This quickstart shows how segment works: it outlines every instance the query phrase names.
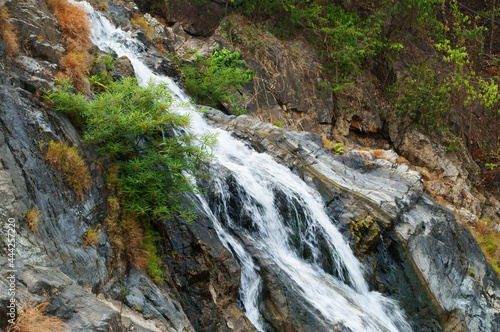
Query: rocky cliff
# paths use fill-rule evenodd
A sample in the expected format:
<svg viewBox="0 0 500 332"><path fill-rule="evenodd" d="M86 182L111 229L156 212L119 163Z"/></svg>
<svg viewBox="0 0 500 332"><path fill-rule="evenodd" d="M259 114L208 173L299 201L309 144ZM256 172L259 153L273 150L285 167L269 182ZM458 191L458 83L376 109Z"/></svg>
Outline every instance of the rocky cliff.
<svg viewBox="0 0 500 332"><path fill-rule="evenodd" d="M182 56L196 48L209 55L217 44L242 51L243 57L255 74L253 81L240 91L249 117L229 116L214 110L205 113L208 120L289 168L320 193L332 222L340 229L362 261L371 288L399 301L415 331L494 331L500 328L500 281L467 227L484 217L497 218L500 205L492 194L477 191L471 184L471 157L445 151L442 141L408 127L388 124L377 110L384 107L385 99L377 97L383 76L397 77L404 66L404 58L390 68L382 61L361 74L354 89L338 94L322 91L317 84L327 79L321 70L321 60L303 36L282 40L260 29L240 15L231 14L230 2L207 1L207 6L198 6L195 1L174 2L173 8L155 7L152 1L92 1L96 8L105 9L109 18L144 43L145 57L154 70L180 80L180 75L162 49ZM147 274L123 262L112 247L105 227L106 197L105 175L108 161L97 154L94 147L81 144L80 130L66 117L54 111L40 98L41 90L51 88L65 47L57 21L44 0L5 1L17 30L23 52L12 59L2 52L0 82L0 213L2 219L1 237L0 280L3 289L9 289L8 232L6 220L13 217L17 230L16 245L17 294L19 301L28 297L35 304L47 299L50 303L45 313L61 318L71 331L256 331L239 304L240 264L231 251L222 244L211 220L201 208L194 223L168 219L159 229L162 238L158 243L164 264L165 280L156 285ZM252 248L254 261L259 266L263 281L260 307L266 331L326 331L318 312L309 311L307 301L291 291L290 282ZM93 183L83 199L79 199L62 175L48 165L45 155L50 140L71 142L88 165ZM340 141L352 151L337 156L323 147L322 136ZM143 27L131 22L134 14L146 14L146 10L157 14L158 20L146 15L154 35L147 37ZM234 214L244 230L248 227L244 212L238 204L239 188L233 187ZM11 297L1 292L0 327L7 327L7 306ZM26 222L28 212L35 207L40 211L37 233ZM121 59L114 79L133 74L127 59ZM99 242L94 246L83 245L88 231L97 232ZM209 179L204 185L211 204L218 199ZM324 270L335 275L332 263L324 252ZM278 202L283 216L290 213L289 202ZM295 242L297 252L306 258L307 248ZM96 61L92 74L104 70L102 62ZM238 235L244 244L250 241L242 232ZM278 122L287 130L265 122ZM420 44L413 55L423 50Z"/></svg>

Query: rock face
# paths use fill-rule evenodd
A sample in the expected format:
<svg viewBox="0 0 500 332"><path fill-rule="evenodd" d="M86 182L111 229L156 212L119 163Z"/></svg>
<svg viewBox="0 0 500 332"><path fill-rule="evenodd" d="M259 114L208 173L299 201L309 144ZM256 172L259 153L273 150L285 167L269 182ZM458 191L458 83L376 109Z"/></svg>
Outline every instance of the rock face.
<svg viewBox="0 0 500 332"><path fill-rule="evenodd" d="M172 24L176 22L180 23L185 31L191 35L195 36L210 37L218 26L227 9L228 2L209 0L205 1L189 0L178 1L176 0L167 0L160 6L156 5L155 7L162 17L168 24ZM137 3L141 9L148 11L155 3L155 1L149 0L139 0Z"/></svg>
<svg viewBox="0 0 500 332"><path fill-rule="evenodd" d="M489 331L500 329L500 282L466 226L456 221L453 213L435 202L423 192L422 181L418 173L411 171L406 164L399 165L383 159L375 159L367 151L354 151L335 157L321 145L319 138L313 135L286 130L245 117L229 117L215 111L206 113L207 118L242 139L247 140L256 150L272 154L277 160L290 168L321 193L333 222L337 224L351 240L352 247L356 243L347 230L353 220L369 215L375 220L381 230L382 238L377 247L364 258L373 288L399 300L417 331L438 331L462 325L466 331Z"/></svg>
<svg viewBox="0 0 500 332"><path fill-rule="evenodd" d="M25 47L31 51L31 56L39 59L48 61L58 65L61 54L65 51L64 47L60 44L61 36L56 20L47 5L46 1L34 0L6 0L5 4L8 9L13 22L17 27L19 34L19 40L23 42Z"/></svg>
<svg viewBox="0 0 500 332"><path fill-rule="evenodd" d="M103 222L105 213L104 176L106 166L90 146L81 147L79 133L67 118L50 110L33 96L37 91L51 86L62 49L58 27L44 0L5 1L31 54L16 57L14 74L0 73L0 219L14 218L18 227L17 244L18 295L21 300L28 292L35 303L40 303L46 294L50 304L47 314L58 316L69 325L71 331L114 331L126 328L138 331L256 331L239 306L240 264L222 244L209 218L200 210L197 222L186 223L181 220L167 220L163 226L160 250L167 268L165 282L158 286L143 272L116 262ZM362 256L371 288L399 300L416 331L492 331L500 329L499 281L465 225L456 221L452 212L429 199L423 188L448 196L449 201L460 203L474 213L480 213L480 207L467 190L467 173L453 164L443 151L419 133L388 132L396 148L429 177L423 179L406 165L394 163L398 158L375 159L368 151L352 151L338 157L322 147L321 137L316 134L286 130L246 117L229 117L215 111L207 113L207 117L259 151L266 152L291 169L321 194L331 219ZM261 36L265 45L241 38L235 42L231 38L252 33L251 26L235 16L219 25L226 8L222 2L208 1L201 7L194 1L172 1L160 10L171 26L155 32L171 50L180 53L197 47L209 55L216 43L245 50L243 57L256 73L256 79L240 93L251 96L246 106L250 113L264 120L330 135L333 129L373 133L382 131L383 122L378 114L373 85L361 95L344 96L344 102L356 108L356 113L347 113L334 107L336 96L317 89L322 80L315 54L302 40L283 42L268 34ZM261 304L264 328L269 331L327 331L319 315L308 308L308 304L289 287L290 281L259 255L258 248L253 248L254 260L260 268L263 281ZM92 186L82 201L78 200L61 175L46 165L44 153L49 140L64 140L77 147L87 162L92 176ZM126 26L138 9L132 1L109 3L109 14L118 25ZM114 79L132 75L130 61L121 57L109 73L102 60L95 65L96 74L102 69ZM169 60L151 52L145 55L151 66L161 73L181 78ZM42 212L37 234L31 232L25 222L27 211L35 206ZM360 241L351 233L355 219L367 220L368 215L373 226L361 231ZM84 248L82 237L90 228L96 230L99 237L98 246ZM5 309L10 298L0 294L0 328L6 328ZM434 173L459 183L457 187L443 188L433 178ZM7 260L0 256L0 285L7 286ZM310 249L298 240L291 244L302 258L308 258ZM330 274L337 274L328 255L323 253L321 266ZM6 256L6 230L4 222L0 232L0 254ZM276 202L284 215L292 213L280 197ZM251 228L251 222L241 214L239 223ZM490 212L495 213L500 207L492 198ZM460 215L471 220L475 216L465 210ZM146 8L151 1L138 1L139 8ZM298 233L300 228L290 224L291 231ZM130 28L139 37L138 26Z"/></svg>
<svg viewBox="0 0 500 332"><path fill-rule="evenodd" d="M0 214L3 220L14 217L18 229L17 238L17 254L19 289L18 296L25 297L27 287L31 294L35 294L35 301L39 302L46 291L51 304L48 314L57 314L67 323L72 331L103 331L114 330L123 324L132 324L141 331L157 331L162 329L168 331L191 331L192 327L179 305L170 298L168 287L159 288L143 272L129 271L128 277L117 278L120 268L112 265L113 253L105 231L101 226L104 214L104 187L103 169L96 165L96 155L90 150L80 150L90 166L93 182L90 191L82 202L78 201L59 174L48 167L44 161L45 144L51 140L66 140L79 147L79 135L66 118L47 110L29 93L17 86L2 74L0 82L0 144L1 176L0 195L1 199ZM30 231L25 222L26 212L35 205L41 212L37 235ZM96 229L99 235L98 247L83 248L82 236L90 228ZM130 305L128 318L120 319L120 306L115 300L123 301L120 283L127 289L126 303ZM6 255L7 227L1 227L1 245L2 255ZM1 282L6 283L6 263L3 257ZM2 298L3 304L7 304L8 298ZM1 329L5 327L6 321L2 321ZM133 311L141 309L143 315Z"/></svg>

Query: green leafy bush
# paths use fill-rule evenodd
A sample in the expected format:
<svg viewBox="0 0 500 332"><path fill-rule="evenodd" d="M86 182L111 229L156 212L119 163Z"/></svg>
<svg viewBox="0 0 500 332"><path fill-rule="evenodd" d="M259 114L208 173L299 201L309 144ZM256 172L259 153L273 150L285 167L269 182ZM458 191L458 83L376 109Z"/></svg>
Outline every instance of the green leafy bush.
<svg viewBox="0 0 500 332"><path fill-rule="evenodd" d="M217 45L213 53L210 57L202 56L196 56L195 62L182 64L182 72L185 77L185 85L187 90L198 102L209 106L216 107L223 103L228 104L231 108L236 108L235 113L240 113L243 111L236 106L244 99L244 96L236 97L237 90L241 89L242 85L250 81L253 75L253 71L242 69L247 67L246 61L240 60L241 55L239 51L233 52L225 48L221 50Z"/></svg>
<svg viewBox="0 0 500 332"><path fill-rule="evenodd" d="M353 74L357 73L360 67L366 59L377 54L388 46L382 35L382 26L385 16L380 12L362 21L356 13L347 11L340 6L320 0L266 0L262 1L254 0L244 1L241 7L246 14L260 17L267 16L271 24L267 26L276 36L285 38L297 31L301 31L309 39L326 61L325 70L331 75L331 82L324 84L320 87L327 87L335 91L340 90L350 83Z"/></svg>
<svg viewBox="0 0 500 332"><path fill-rule="evenodd" d="M437 129L447 129L446 121L445 117L451 107L449 101L451 88L449 83L441 81L431 70L423 66L419 66L413 65L403 79L388 89L392 102L391 115L395 117L408 117L416 125L422 126L428 130Z"/></svg>
<svg viewBox="0 0 500 332"><path fill-rule="evenodd" d="M58 89L48 93L47 97L59 111L80 115L85 121L84 142L98 145L98 151L112 160L119 168L119 183L123 196L123 211L136 214L143 221L157 221L163 218L189 214L180 195L186 192L195 192L199 189L185 176L202 176L201 166L210 156L206 149L207 145L213 143L213 137L198 137L188 134L173 135L168 133L189 126L190 120L188 116L176 114L170 110L174 102L165 86L150 84L145 87L140 87L135 79L127 78L122 81L111 82L106 90L96 95L93 101L81 95L74 94L68 81L64 81Z"/></svg>

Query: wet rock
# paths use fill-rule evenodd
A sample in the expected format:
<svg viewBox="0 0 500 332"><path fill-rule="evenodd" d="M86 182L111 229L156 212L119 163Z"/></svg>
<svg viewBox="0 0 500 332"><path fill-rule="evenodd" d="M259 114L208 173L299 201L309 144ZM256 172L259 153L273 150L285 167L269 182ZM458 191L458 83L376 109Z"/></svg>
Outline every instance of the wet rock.
<svg viewBox="0 0 500 332"><path fill-rule="evenodd" d="M101 331L116 330L124 324L133 325L137 331L174 331L173 325L184 331L193 331L180 306L170 299L169 287L158 288L144 272L130 271L128 280L123 281L130 293L143 295L129 298L129 305L142 304L146 310L144 315L113 300L113 291L123 277L119 277L121 267L112 264L113 252L102 223L104 216L104 171L96 162L97 155L91 146L84 151L79 144L80 137L67 118L46 108L27 91L20 88L23 80L0 73L0 219L11 218L16 219L18 276L22 286L18 296L26 294L28 288L33 297L39 302L43 293L47 292L51 301L48 314L57 315L70 326L72 331ZM77 147L87 163L92 177L92 187L80 202L59 174L48 167L44 160L44 145L51 140L65 140ZM37 235L29 230L25 222L26 211L35 206L41 211ZM97 246L84 248L82 244L82 235L90 228L96 229L100 239ZM0 253L6 256L7 240L6 228L2 227L0 231ZM4 278L6 271L5 258L0 258L0 283L5 283ZM7 322L0 319L0 329L5 328Z"/></svg>
<svg viewBox="0 0 500 332"><path fill-rule="evenodd" d="M126 56L123 56L115 60L113 68L111 70L113 80L117 81L118 80L128 77L135 77L135 73L131 62Z"/></svg>
<svg viewBox="0 0 500 332"><path fill-rule="evenodd" d="M7 52L6 47L4 43L0 37L0 59L4 60L6 58Z"/></svg>
<svg viewBox="0 0 500 332"><path fill-rule="evenodd" d="M353 151L335 157L318 142L305 134L269 126L247 117L226 116L214 111L208 111L204 116L250 142L253 146L274 156L277 161L295 170L309 184L318 188L332 215L346 215L346 212L339 212L335 201L343 202L340 208L351 211L353 217L365 214L376 217L382 237L371 256L366 257L367 264L372 264L370 279L374 288L397 299L406 312L415 329L420 331L439 331L464 326L471 331L489 331L500 329L500 281L466 226L456 222L454 214L448 209L438 204L423 192L422 180L417 172L411 171L407 164L399 164L383 159L374 159L371 154L363 151Z"/></svg>
<svg viewBox="0 0 500 332"><path fill-rule="evenodd" d="M220 331L257 331L244 315L237 303L238 290L240 279L240 268L238 263L228 250L219 242L209 218L205 216L203 211L199 210L200 219L191 223L171 220L167 221L165 225L168 238L164 242L165 249L172 253L164 259L168 265L172 278L170 282L175 295L196 331L207 331L213 329Z"/></svg>

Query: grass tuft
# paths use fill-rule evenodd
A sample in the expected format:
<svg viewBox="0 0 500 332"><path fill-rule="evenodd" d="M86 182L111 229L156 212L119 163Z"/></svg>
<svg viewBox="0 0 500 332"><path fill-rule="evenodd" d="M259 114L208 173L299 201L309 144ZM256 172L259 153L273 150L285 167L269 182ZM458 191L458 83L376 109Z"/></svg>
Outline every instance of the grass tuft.
<svg viewBox="0 0 500 332"><path fill-rule="evenodd" d="M487 260L492 266L495 271L500 279L500 232L496 231L492 225L491 220L486 219L477 223L474 228L471 228L471 231L474 237L481 248Z"/></svg>
<svg viewBox="0 0 500 332"><path fill-rule="evenodd" d="M328 149L331 150L337 154L341 154L345 153L345 148L342 142L335 143L326 138L327 137L322 136L322 139L323 147Z"/></svg>
<svg viewBox="0 0 500 332"><path fill-rule="evenodd" d="M0 34L1 38L5 45L7 54L8 57L12 57L16 56L19 52L19 48L18 40L15 27L10 21L10 16L8 11L5 6L0 6Z"/></svg>
<svg viewBox="0 0 500 332"><path fill-rule="evenodd" d="M90 37L91 31L86 11L82 8L76 5L71 3L67 0L47 0L48 5L56 17L60 26L66 46L67 53L61 61L61 68L64 72L66 76L72 80L77 90L82 91L84 79L88 71L91 57L88 53L91 43Z"/></svg>
<svg viewBox="0 0 500 332"><path fill-rule="evenodd" d="M98 243L99 237L99 236L97 233L97 228L93 229L94 228L89 228L86 233L84 233L82 237L84 249L85 248L86 250L87 246L89 246L96 247Z"/></svg>
<svg viewBox="0 0 500 332"><path fill-rule="evenodd" d="M154 27L149 24L146 18L136 13L135 13L131 21L132 24L136 24L140 26L144 30L146 37L150 40L151 40L154 34Z"/></svg>
<svg viewBox="0 0 500 332"><path fill-rule="evenodd" d="M40 332L63 332L68 330L68 326L62 321L56 317L48 316L43 313L49 305L49 301L44 301L36 306L29 298L19 304L17 310L17 317L16 322L7 329L8 332L31 332L35 331Z"/></svg>
<svg viewBox="0 0 500 332"><path fill-rule="evenodd" d="M64 142L58 142L50 141L46 154L46 159L50 166L63 173L69 185L75 193L78 199L82 200L86 191L91 187L91 179L87 165L81 156L80 156L76 147L69 147L68 143Z"/></svg>
<svg viewBox="0 0 500 332"><path fill-rule="evenodd" d="M28 212L26 216L26 223L28 227L34 234L38 235L38 226L39 218L41 217L41 213L37 206L33 206Z"/></svg>

